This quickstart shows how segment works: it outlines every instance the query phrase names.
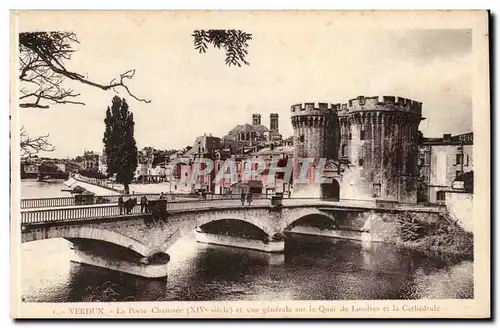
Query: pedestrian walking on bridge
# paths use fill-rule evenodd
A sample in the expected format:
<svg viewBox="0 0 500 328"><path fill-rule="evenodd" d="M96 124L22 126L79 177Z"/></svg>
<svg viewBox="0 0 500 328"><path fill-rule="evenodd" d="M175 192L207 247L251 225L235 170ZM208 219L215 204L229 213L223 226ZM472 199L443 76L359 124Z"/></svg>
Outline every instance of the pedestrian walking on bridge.
<svg viewBox="0 0 500 328"><path fill-rule="evenodd" d="M247 195L247 201L249 206L250 206L253 199L252 193L250 191Z"/></svg>
<svg viewBox="0 0 500 328"><path fill-rule="evenodd" d="M140 202L141 208L141 213L147 212L146 213L150 212L148 210L148 201L146 196L144 194L141 198Z"/></svg>
<svg viewBox="0 0 500 328"><path fill-rule="evenodd" d="M118 203L120 214L121 215L123 214L123 210L124 204L123 195L120 194L119 198L118 199Z"/></svg>
<svg viewBox="0 0 500 328"><path fill-rule="evenodd" d="M241 196L241 201L242 205L246 205L245 204L246 195L244 191L242 191Z"/></svg>

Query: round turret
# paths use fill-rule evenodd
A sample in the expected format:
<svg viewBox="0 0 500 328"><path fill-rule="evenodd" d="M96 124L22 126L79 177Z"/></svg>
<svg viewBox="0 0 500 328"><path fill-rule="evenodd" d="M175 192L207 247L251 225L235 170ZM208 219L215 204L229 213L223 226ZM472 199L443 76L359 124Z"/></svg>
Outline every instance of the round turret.
<svg viewBox="0 0 500 328"><path fill-rule="evenodd" d="M337 111L340 105L336 104L320 103L304 103L291 105L291 115L292 125L294 129L294 137L295 157L323 158L330 154L331 158L337 158L337 152L332 152L331 149L338 149L340 136L336 136L339 135Z"/></svg>
<svg viewBox="0 0 500 328"><path fill-rule="evenodd" d="M414 186L417 173L418 139L418 126L421 120L422 103L404 98L390 96L360 97L349 100L347 104L343 104L339 113L339 119L341 128L341 141L339 156L348 159L353 166L360 170L360 179L357 183L360 192L365 193L369 197L402 201L412 203L416 202L416 186Z"/></svg>

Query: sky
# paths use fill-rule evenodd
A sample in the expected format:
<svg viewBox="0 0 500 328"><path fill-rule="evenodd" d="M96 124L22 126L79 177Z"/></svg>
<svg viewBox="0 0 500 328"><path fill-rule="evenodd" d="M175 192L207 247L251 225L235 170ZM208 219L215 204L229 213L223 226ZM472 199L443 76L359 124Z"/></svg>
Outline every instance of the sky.
<svg viewBox="0 0 500 328"><path fill-rule="evenodd" d="M278 113L280 132L285 138L293 134L290 118L290 106L297 103L310 102L342 103L358 96L395 95L423 102L423 120L419 129L428 137L436 137L446 133L472 132L472 58L471 54L472 38L470 29L418 28L409 20L390 25L361 17L284 14L226 13L199 15L186 12L171 13L151 12L146 14L108 12L99 14L85 13L71 13L47 15L26 14L19 17L16 25L19 30L72 30L79 38L78 50L67 64L69 69L85 74L92 80L105 83L129 69L136 69L136 75L128 84L135 95L151 100L150 104L135 101L122 91L119 95L126 99L135 119L135 137L139 148L147 146L163 149L180 149L192 144L195 138L205 133L221 137L238 124L251 123L252 113L261 113L263 125L269 126L269 113ZM102 151L105 111L115 92L100 90L74 82L67 83L82 95L78 98L87 105L53 105L48 109L19 109L20 122L32 136L50 133L50 141L57 149L46 156L53 157L74 157L86 150ZM242 29L253 36L248 51L249 66L229 67L224 64L225 53L210 46L206 54L198 54L193 47L192 30L209 28Z"/></svg>

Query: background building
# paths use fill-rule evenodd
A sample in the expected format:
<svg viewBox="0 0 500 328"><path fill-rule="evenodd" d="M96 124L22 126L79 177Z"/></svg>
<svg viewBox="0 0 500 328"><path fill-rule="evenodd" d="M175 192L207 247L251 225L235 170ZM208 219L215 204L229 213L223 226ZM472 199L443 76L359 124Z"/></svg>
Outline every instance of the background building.
<svg viewBox="0 0 500 328"><path fill-rule="evenodd" d="M423 187L426 191L423 201L427 201L433 203L445 201L446 191L454 191L458 189L465 189L465 185L468 175L463 178L461 177L467 173L473 171L473 132L458 135L444 134L442 138L424 138L421 143L420 148L420 156L421 172L423 183ZM465 183L454 183L457 179Z"/></svg>
<svg viewBox="0 0 500 328"><path fill-rule="evenodd" d="M97 172L99 169L100 158L99 154L96 153L92 151L84 151L83 159L82 168L87 171L93 171Z"/></svg>
<svg viewBox="0 0 500 328"><path fill-rule="evenodd" d="M238 125L229 131L227 135L223 137L223 143L225 148L229 148L236 149L245 146L252 146L263 147L271 143L275 143L277 144L281 142L282 138L281 134L279 134L279 115L273 112L270 116L270 123L271 129L261 124L261 114L252 114L252 124L248 124Z"/></svg>
<svg viewBox="0 0 500 328"><path fill-rule="evenodd" d="M221 142L221 138L210 135L212 134L207 135L205 134L202 136L198 136L195 140L192 147L183 156L192 156L202 154L210 155L214 154L217 150L221 149L222 144Z"/></svg>
<svg viewBox="0 0 500 328"><path fill-rule="evenodd" d="M101 174L105 175L109 174L107 172L107 159L104 149L100 157L99 158L99 163L98 170Z"/></svg>

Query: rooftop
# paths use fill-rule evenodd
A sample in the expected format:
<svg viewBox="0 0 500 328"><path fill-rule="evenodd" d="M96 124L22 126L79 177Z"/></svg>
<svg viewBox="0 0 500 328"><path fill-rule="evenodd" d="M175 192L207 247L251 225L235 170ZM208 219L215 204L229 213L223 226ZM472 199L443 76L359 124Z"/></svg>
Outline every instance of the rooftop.
<svg viewBox="0 0 500 328"><path fill-rule="evenodd" d="M228 135L232 135L236 134L240 132L254 132L260 134L261 134L270 130L265 126L263 125L251 125L247 123L247 124L242 125L238 125L236 126L228 132Z"/></svg>
<svg viewBox="0 0 500 328"><path fill-rule="evenodd" d="M460 144L467 145L473 145L473 131L468 133L459 134L455 135L447 134L443 134L443 137L437 138L423 138L421 144L424 145L462 145Z"/></svg>

